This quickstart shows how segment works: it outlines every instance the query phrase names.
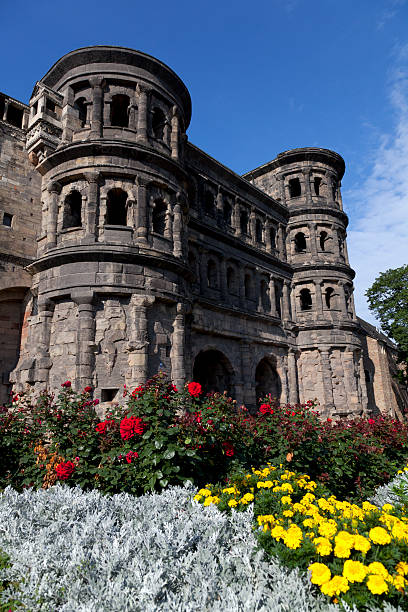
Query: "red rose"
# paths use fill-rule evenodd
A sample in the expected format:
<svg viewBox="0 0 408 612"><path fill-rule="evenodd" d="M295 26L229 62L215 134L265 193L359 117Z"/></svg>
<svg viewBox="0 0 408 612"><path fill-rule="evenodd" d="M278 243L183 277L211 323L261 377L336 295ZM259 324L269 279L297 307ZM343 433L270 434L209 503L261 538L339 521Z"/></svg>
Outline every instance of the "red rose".
<svg viewBox="0 0 408 612"><path fill-rule="evenodd" d="M113 420L105 420L105 421L98 424L95 428L96 431L101 434L105 434L107 430L107 428L111 426L114 422Z"/></svg>
<svg viewBox="0 0 408 612"><path fill-rule="evenodd" d="M133 451L129 451L126 455L126 460L129 464L132 463L132 458L136 458L138 457L138 453Z"/></svg>
<svg viewBox="0 0 408 612"><path fill-rule="evenodd" d="M68 380L63 383L60 385L64 388L70 388L71 386L71 382Z"/></svg>
<svg viewBox="0 0 408 612"><path fill-rule="evenodd" d="M178 391L177 387L175 385L171 384L169 387L169 390L175 393L179 392Z"/></svg>
<svg viewBox="0 0 408 612"><path fill-rule="evenodd" d="M327 418L327 422L330 423L332 422L332 419L331 418Z"/></svg>
<svg viewBox="0 0 408 612"><path fill-rule="evenodd" d="M100 404L99 403L99 399L95 399L94 401L93 399L93 404L96 405Z"/></svg>
<svg viewBox="0 0 408 612"><path fill-rule="evenodd" d="M369 420L368 418L368 423L371 425L375 424L375 420L370 418Z"/></svg>
<svg viewBox="0 0 408 612"><path fill-rule="evenodd" d="M140 387L135 388L133 392L132 391L132 396L134 397L138 397L142 395L143 395L143 393L144 389L142 385L138 386Z"/></svg>
<svg viewBox="0 0 408 612"><path fill-rule="evenodd" d="M262 404L260 407L259 411L263 414L269 413L271 412L271 408L269 404Z"/></svg>
<svg viewBox="0 0 408 612"><path fill-rule="evenodd" d="M196 382L192 382L188 384L188 391L192 397L197 397L201 394L202 390L201 384Z"/></svg>
<svg viewBox="0 0 408 612"><path fill-rule="evenodd" d="M91 386L87 386L84 388L84 392L87 393L88 393L92 392L92 388Z"/></svg>
<svg viewBox="0 0 408 612"><path fill-rule="evenodd" d="M58 479L63 480L65 480L69 478L75 470L75 464L70 461L66 461L68 462L63 462L59 463L56 467L56 471Z"/></svg>
<svg viewBox="0 0 408 612"><path fill-rule="evenodd" d="M222 445L225 451L225 454L230 457L234 455L234 449L233 445L229 442L223 442Z"/></svg>
<svg viewBox="0 0 408 612"><path fill-rule="evenodd" d="M142 435L146 427L141 418L135 417L134 415L129 418L125 418L121 421L120 426L120 434L123 440L127 440L135 435L135 434Z"/></svg>

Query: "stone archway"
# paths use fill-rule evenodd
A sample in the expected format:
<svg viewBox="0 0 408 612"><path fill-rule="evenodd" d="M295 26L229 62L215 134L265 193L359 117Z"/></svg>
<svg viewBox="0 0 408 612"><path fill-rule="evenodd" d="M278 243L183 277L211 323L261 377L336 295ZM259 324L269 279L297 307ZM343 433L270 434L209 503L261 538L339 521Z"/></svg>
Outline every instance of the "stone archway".
<svg viewBox="0 0 408 612"><path fill-rule="evenodd" d="M264 397L269 394L279 402L281 395L281 380L274 366L268 358L263 358L258 364L255 374L256 390L256 401L259 405L259 399Z"/></svg>
<svg viewBox="0 0 408 612"><path fill-rule="evenodd" d="M227 357L221 352L217 350L211 349L200 352L195 359L193 370L193 379L201 384L204 394L212 392L216 392L223 393L225 390L229 396L233 394L233 369Z"/></svg>

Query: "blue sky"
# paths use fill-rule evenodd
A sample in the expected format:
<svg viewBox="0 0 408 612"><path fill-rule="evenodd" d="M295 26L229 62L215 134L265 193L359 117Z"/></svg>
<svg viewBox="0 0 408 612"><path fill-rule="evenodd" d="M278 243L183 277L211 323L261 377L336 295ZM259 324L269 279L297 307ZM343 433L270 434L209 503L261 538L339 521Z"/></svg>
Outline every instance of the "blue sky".
<svg viewBox="0 0 408 612"><path fill-rule="evenodd" d="M304 146L320 146L335 150L345 158L347 169L343 184L343 200L350 219L348 244L351 264L357 271L355 296L358 314L373 321L365 303L364 292L382 270L407 264L408 218L408 0L275 0L248 2L224 0L148 2L116 0L53 2L45 1L29 2L2 0L0 39L1 58L0 90L23 101L28 101L34 85L57 59L74 48L95 44L110 44L132 47L154 55L176 71L189 88L193 105L193 117L188 134L192 142L237 172L242 173L267 161L286 149Z"/></svg>

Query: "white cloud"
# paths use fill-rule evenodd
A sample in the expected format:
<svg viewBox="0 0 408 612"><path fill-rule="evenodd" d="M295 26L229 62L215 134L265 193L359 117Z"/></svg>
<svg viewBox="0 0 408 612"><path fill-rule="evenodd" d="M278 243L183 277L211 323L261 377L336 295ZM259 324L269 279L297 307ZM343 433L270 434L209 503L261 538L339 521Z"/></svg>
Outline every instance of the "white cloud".
<svg viewBox="0 0 408 612"><path fill-rule="evenodd" d="M371 169L366 178L358 188L345 194L345 200L353 212L350 216L350 229L348 233L348 242L351 266L357 271L355 283L355 297L357 313L362 317L376 323L368 308L364 293L371 285L380 272L408 264L408 44L398 52L398 68L394 70L391 78L390 99L396 118L396 126L393 134L380 136Z"/></svg>
<svg viewBox="0 0 408 612"><path fill-rule="evenodd" d="M381 30L387 22L394 18L400 8L406 4L406 0L388 0L388 6L382 11L380 15L376 26L377 30Z"/></svg>

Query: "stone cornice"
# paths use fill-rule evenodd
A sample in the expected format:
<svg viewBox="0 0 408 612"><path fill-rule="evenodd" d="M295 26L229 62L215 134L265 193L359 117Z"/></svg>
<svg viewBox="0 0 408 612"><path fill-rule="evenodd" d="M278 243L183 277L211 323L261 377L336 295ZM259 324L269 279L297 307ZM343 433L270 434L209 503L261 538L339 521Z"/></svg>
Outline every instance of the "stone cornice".
<svg viewBox="0 0 408 612"><path fill-rule="evenodd" d="M341 272L354 279L356 273L351 267L346 264L337 263L333 263L315 262L317 263L296 264L292 264L291 268L295 274L296 272L311 271L320 271L324 272L328 270L339 272ZM295 278L293 282L296 282Z"/></svg>
<svg viewBox="0 0 408 612"><path fill-rule="evenodd" d="M308 221L313 221L315 220L314 216L320 214L327 215L331 215L341 220L345 227L347 227L349 221L347 215L342 211L337 208L332 207L328 206L307 206L303 204L298 206L296 205L289 207L290 217L288 224L289 226L291 222L295 222L297 216L306 215L309 217Z"/></svg>
<svg viewBox="0 0 408 612"><path fill-rule="evenodd" d="M28 258L16 256L8 253L1 253L0 251L0 262L12 263L13 264L23 267L23 268L29 266L34 262L34 258Z"/></svg>

